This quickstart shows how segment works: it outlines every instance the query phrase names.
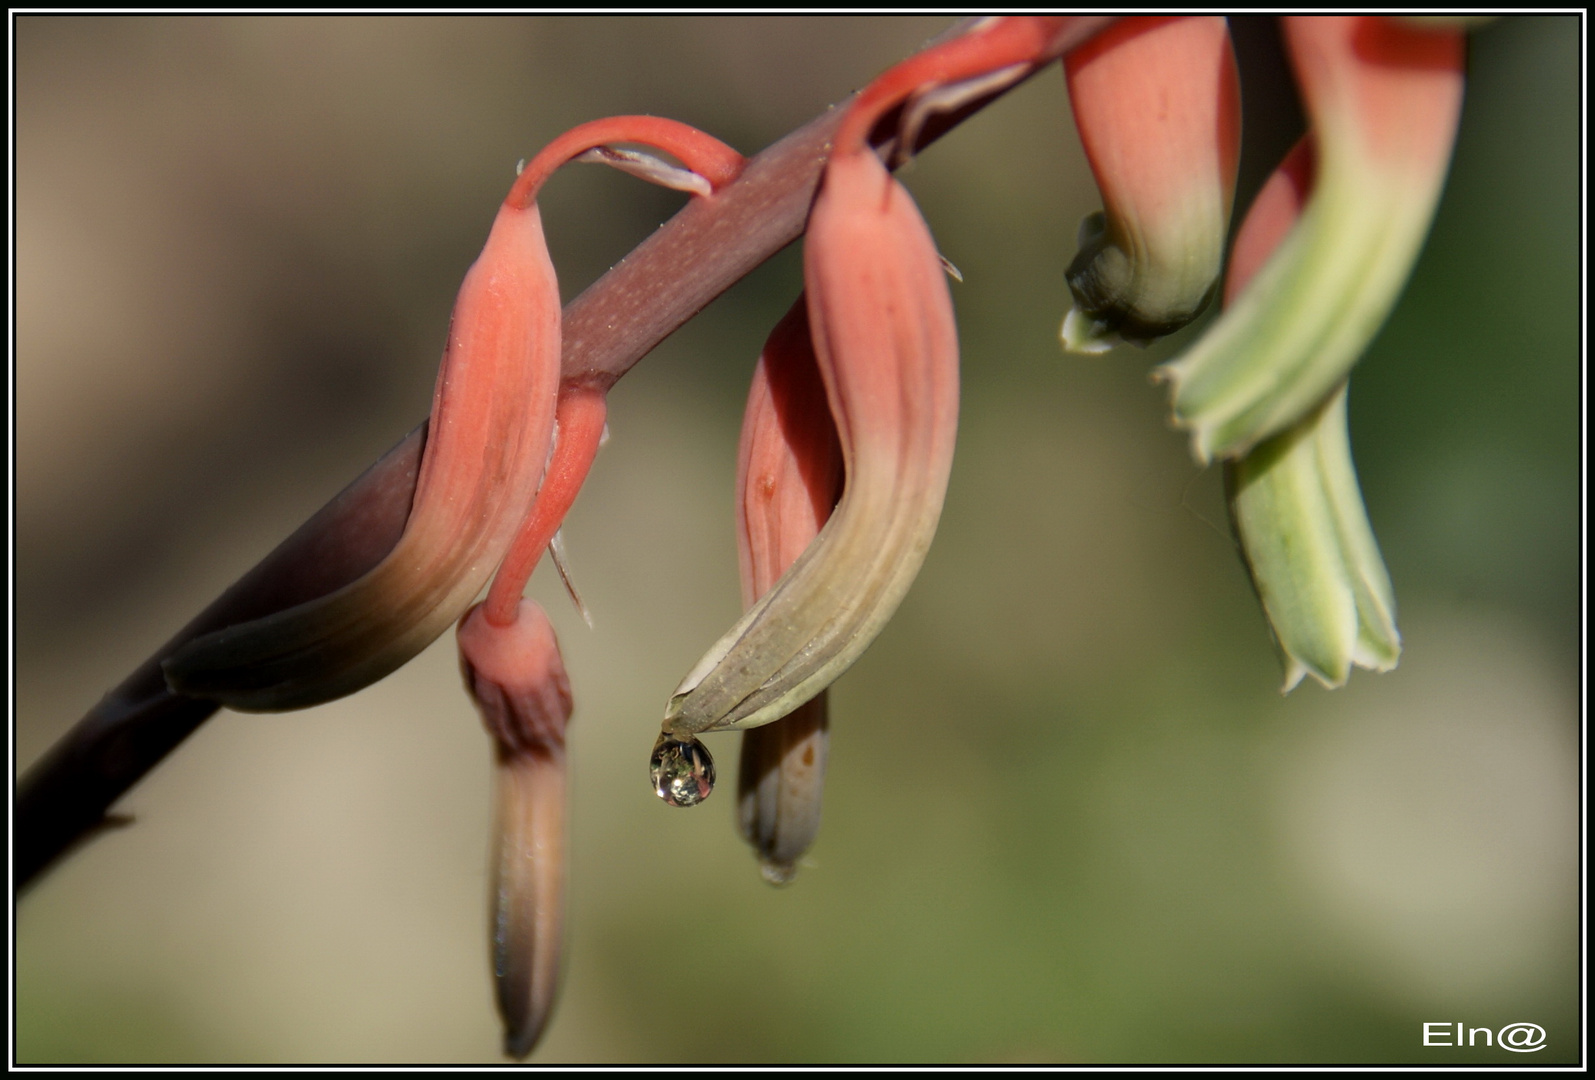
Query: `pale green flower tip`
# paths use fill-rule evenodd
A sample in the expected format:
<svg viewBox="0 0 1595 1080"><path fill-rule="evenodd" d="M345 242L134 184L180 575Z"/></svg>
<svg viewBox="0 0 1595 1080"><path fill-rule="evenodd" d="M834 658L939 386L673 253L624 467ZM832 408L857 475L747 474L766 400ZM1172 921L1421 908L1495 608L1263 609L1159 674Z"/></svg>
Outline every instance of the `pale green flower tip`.
<svg viewBox="0 0 1595 1080"><path fill-rule="evenodd" d="M669 700L661 729L663 733L682 739L691 737L698 733L682 723L681 717L683 704L688 694L678 693Z"/></svg>
<svg viewBox="0 0 1595 1080"><path fill-rule="evenodd" d="M1301 682L1308 673L1307 667L1293 657L1286 655L1286 670L1284 676L1284 681L1280 691L1282 696L1289 695Z"/></svg>
<svg viewBox="0 0 1595 1080"><path fill-rule="evenodd" d="M1300 684L1304 675L1311 675L1314 681L1328 690L1335 690L1344 686L1347 680L1346 675L1338 679L1307 667L1301 665L1295 675L1295 683L1288 680L1286 686L1281 695L1287 695ZM1349 677L1349 668L1347 674Z"/></svg>
<svg viewBox="0 0 1595 1080"><path fill-rule="evenodd" d="M1391 626L1389 639L1361 633L1353 648L1351 660L1355 666L1378 673L1386 673L1393 670L1398 666L1401 653L1401 639Z"/></svg>
<svg viewBox="0 0 1595 1080"><path fill-rule="evenodd" d="M1270 614L1270 624L1274 631L1286 669L1282 694L1288 694L1308 676L1327 689L1338 689L1348 681L1352 665L1351 649L1345 647L1348 643L1314 639L1313 633L1324 631L1323 627L1296 627L1297 631L1308 635L1289 645Z"/></svg>
<svg viewBox="0 0 1595 1080"><path fill-rule="evenodd" d="M1176 426L1186 428L1191 436L1191 450L1193 458L1199 466L1205 467L1211 464L1217 456L1212 443L1212 431L1211 427L1183 425L1176 419Z"/></svg>
<svg viewBox="0 0 1595 1080"><path fill-rule="evenodd" d="M1092 318L1076 307L1071 308L1063 319L1059 337L1066 352L1081 355L1102 355L1123 342L1118 334L1101 321Z"/></svg>
<svg viewBox="0 0 1595 1080"><path fill-rule="evenodd" d="M1218 425L1199 416L1183 411L1180 407L1181 388L1189 375L1188 366L1182 359L1156 366L1150 373L1149 378L1155 384L1169 385L1172 405L1171 424L1174 428L1190 434L1192 455L1197 465L1205 467L1220 455L1215 446ZM1221 456L1238 457L1238 453Z"/></svg>
<svg viewBox="0 0 1595 1080"><path fill-rule="evenodd" d="M1381 674L1394 670L1398 665L1400 650L1399 637L1393 642L1371 640L1360 636L1354 645L1344 665L1334 665L1334 670L1324 670L1330 665L1315 665L1307 663L1288 651L1284 652L1286 670L1281 695L1288 695L1309 675L1327 690L1336 690L1348 683L1352 668L1360 668Z"/></svg>

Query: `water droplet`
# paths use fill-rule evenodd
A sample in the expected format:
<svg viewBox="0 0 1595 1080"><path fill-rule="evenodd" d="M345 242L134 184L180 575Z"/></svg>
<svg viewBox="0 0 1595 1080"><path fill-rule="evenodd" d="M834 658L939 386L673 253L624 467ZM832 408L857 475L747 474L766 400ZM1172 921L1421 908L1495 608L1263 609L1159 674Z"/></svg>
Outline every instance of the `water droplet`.
<svg viewBox="0 0 1595 1080"><path fill-rule="evenodd" d="M650 760L650 775L656 794L669 805L676 807L691 807L709 796L715 781L715 771L712 758L703 744L691 737L681 740L665 733L660 736L653 749Z"/></svg>

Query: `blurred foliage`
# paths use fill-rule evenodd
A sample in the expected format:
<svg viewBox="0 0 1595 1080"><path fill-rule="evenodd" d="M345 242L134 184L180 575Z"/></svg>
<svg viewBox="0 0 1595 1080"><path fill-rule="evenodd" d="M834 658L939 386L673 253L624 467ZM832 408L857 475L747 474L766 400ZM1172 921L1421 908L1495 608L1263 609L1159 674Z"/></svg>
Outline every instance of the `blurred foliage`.
<svg viewBox="0 0 1595 1080"><path fill-rule="evenodd" d="M1461 139L1434 232L1405 297L1353 380L1352 433L1367 502L1397 589L1408 653L1397 673L1278 697L1279 669L1228 534L1216 474L1195 468L1146 372L1200 329L1146 352L1065 358L1055 342L1076 221L1097 207L1055 71L1045 73L958 130L904 173L963 284L954 287L966 363L960 450L937 544L898 618L836 690L825 828L793 886L770 890L732 831L726 793L695 812L666 811L645 788L644 765L666 694L737 612L730 498L737 425L752 357L800 285L797 248L774 259L659 348L612 395L612 439L567 526L571 557L598 628L585 630L542 570L533 587L559 625L578 701L565 996L534 1062L1575 1062L1580 1044L1578 883L1580 19L1507 17L1475 32ZM16 754L23 769L109 686L425 413L452 294L520 157L579 120L630 110L679 116L754 152L941 30L943 19L72 19L16 18L17 321ZM17 1057L21 1062L497 1061L486 944L487 742L469 714L447 638L402 672L346 701L287 717L218 716L124 801L136 824L93 841L22 898L16 922ZM551 183L543 207L566 295L574 295L680 202L604 170L572 170ZM1550 1045L1536 1054L1422 1047L1421 1023L1543 1024ZM735 742L710 741L729 773Z"/></svg>

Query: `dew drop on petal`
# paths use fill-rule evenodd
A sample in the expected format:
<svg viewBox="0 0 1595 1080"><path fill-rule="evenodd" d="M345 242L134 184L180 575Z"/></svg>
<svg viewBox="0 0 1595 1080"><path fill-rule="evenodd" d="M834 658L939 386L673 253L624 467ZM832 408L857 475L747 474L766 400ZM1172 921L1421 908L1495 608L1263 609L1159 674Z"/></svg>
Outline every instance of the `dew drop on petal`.
<svg viewBox="0 0 1595 1080"><path fill-rule="evenodd" d="M715 780L714 764L709 753L702 743L690 737L682 741L664 732L655 744L650 759L650 775L656 794L671 807L689 807L701 802L711 793Z"/></svg>

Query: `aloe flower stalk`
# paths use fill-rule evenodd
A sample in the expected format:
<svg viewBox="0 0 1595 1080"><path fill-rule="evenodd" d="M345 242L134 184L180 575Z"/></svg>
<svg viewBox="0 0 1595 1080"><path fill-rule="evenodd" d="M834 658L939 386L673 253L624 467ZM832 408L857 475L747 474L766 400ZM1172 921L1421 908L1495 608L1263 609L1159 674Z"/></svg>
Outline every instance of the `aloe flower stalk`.
<svg viewBox="0 0 1595 1080"><path fill-rule="evenodd" d="M801 295L768 337L755 370L742 425L737 474L737 533L744 607L751 607L804 551L829 518L841 489L842 456L809 332L806 298ZM828 691L823 691L781 719L742 732L737 814L739 831L760 857L762 875L773 884L786 884L795 873L797 861L811 846L818 832L828 745Z"/></svg>
<svg viewBox="0 0 1595 1080"><path fill-rule="evenodd" d="M572 711L572 696L553 629L541 607L525 599L508 628L489 623L484 604L471 608L456 632L465 684L495 744L496 857L493 866L492 959L498 1008L505 1025L505 1053L520 1059L530 1052L545 1025L555 999L561 949L566 835L566 726Z"/></svg>
<svg viewBox="0 0 1595 1080"><path fill-rule="evenodd" d="M1309 118L1317 162L1314 189L1301 220L1237 302L1182 357L1157 371L1172 387L1175 424L1190 431L1197 460L1238 456L1319 406L1344 379L1389 312L1426 236L1447 168L1463 94L1463 32L1453 28L1421 28L1380 16L1304 16L1285 19L1285 35Z"/></svg>
<svg viewBox="0 0 1595 1080"><path fill-rule="evenodd" d="M1238 164L1241 120L1239 81L1226 19L1220 16L1127 17L1063 57L1072 112L1105 208L1081 221L1078 252L1065 274L1075 303L1063 322L1061 337L1069 352L1099 353L1123 340L1141 344L1184 327L1206 307L1220 274Z"/></svg>
<svg viewBox="0 0 1595 1080"><path fill-rule="evenodd" d="M466 278L452 318L413 506L403 535L393 551L366 575L330 595L270 616L201 636L177 651L164 665L168 682L177 693L214 699L244 712L305 708L361 689L404 665L458 619L502 561L527 512L548 458L559 376L560 310L557 281L547 254L536 197L544 181L563 163L613 141L645 142L673 152L687 168L677 169L634 155L614 155L650 179L704 194L738 175L743 158L721 142L687 125L657 117L620 116L580 125L551 142L523 169L502 206L486 247Z"/></svg>
<svg viewBox="0 0 1595 1080"><path fill-rule="evenodd" d="M804 263L810 330L842 450L846 480L836 511L801 557L686 676L669 701L663 726L665 738L685 741L704 731L760 726L785 715L823 690L858 658L893 614L923 562L939 517L951 465L957 423L958 349L950 295L935 244L908 191L892 178L866 142L872 127L889 111L918 93L1035 60L1057 34L1059 19L995 19L986 28L912 58L881 76L857 97L840 125L808 226Z"/></svg>
<svg viewBox="0 0 1595 1080"><path fill-rule="evenodd" d="M1287 693L1309 674L1330 689L1343 685L1353 665L1384 672L1395 667L1400 653L1393 590L1364 508L1351 457L1346 414L1347 384L1343 383L1324 403L1289 428L1224 466L1230 513L1250 574L1286 668L1283 692ZM1237 236L1226 286L1227 302L1239 296L1298 220L1313 183L1313 146L1303 138L1260 191Z"/></svg>

